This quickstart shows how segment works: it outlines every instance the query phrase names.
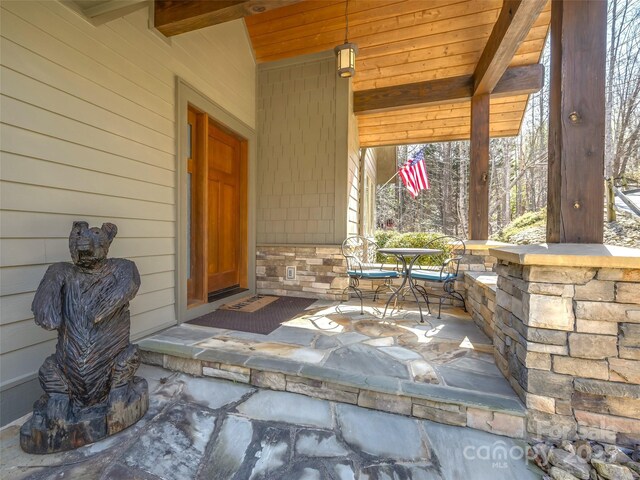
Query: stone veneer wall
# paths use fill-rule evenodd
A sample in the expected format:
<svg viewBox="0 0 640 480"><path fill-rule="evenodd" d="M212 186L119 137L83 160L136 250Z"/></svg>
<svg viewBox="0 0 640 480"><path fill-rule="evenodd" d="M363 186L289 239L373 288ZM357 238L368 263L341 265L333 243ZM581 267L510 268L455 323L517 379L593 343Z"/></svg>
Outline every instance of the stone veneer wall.
<svg viewBox="0 0 640 480"><path fill-rule="evenodd" d="M264 294L306 297L333 300L347 300L343 290L348 286L345 260L341 253L341 247L336 245L259 245L256 248L256 283L257 293ZM365 292L372 292L385 281L381 280L370 280L362 279L359 287ZM428 292L438 295L442 293L442 284L437 282L420 282L426 287ZM297 278L293 280L286 280L286 266L297 266ZM456 289L464 293L464 282L461 275L456 282ZM394 286L399 286L402 282L402 278L393 279ZM388 265L388 269L393 269L396 265Z"/></svg>
<svg viewBox="0 0 640 480"><path fill-rule="evenodd" d="M340 246L334 245L258 245L257 250L256 270L257 292L261 294L267 294L306 297L333 300L342 300L343 289L348 285L345 260L341 253ZM296 280L286 280L286 270L287 266L295 266L297 270Z"/></svg>
<svg viewBox="0 0 640 480"><path fill-rule="evenodd" d="M592 268L524 265L504 260L497 265L498 283L494 341L496 362L528 408L527 430L533 438L582 438L632 446L640 443L640 332L640 269L608 268Z"/></svg>
<svg viewBox="0 0 640 480"><path fill-rule="evenodd" d="M466 272L464 275L464 294L467 308L473 319L476 324L489 338L493 338L494 332L494 315L496 303L496 287L497 276L492 272Z"/></svg>
<svg viewBox="0 0 640 480"><path fill-rule="evenodd" d="M489 248L505 247L510 246L510 244L488 240L465 240L465 245L466 249L465 253L462 257L460 264L460 271L465 272L469 271L474 272L493 272L498 259L489 252Z"/></svg>
<svg viewBox="0 0 640 480"><path fill-rule="evenodd" d="M346 264L339 245L286 245L258 245L256 266L257 288L258 293L265 294L297 296L303 296L333 300L343 300L343 291L347 287ZM484 241L468 241L467 253L461 263L460 270L462 275L466 270L479 272L492 271L496 259L487 252L489 248L509 245L500 242ZM373 290L384 281L373 281L361 280L360 285L363 290ZM297 280L285 280L286 266L297 266ZM441 293L442 285L436 282L427 282L428 291L437 294ZM456 290L462 292L466 290L463 275L456 282ZM397 287L403 280L399 278L393 282ZM393 265L387 267L393 269Z"/></svg>

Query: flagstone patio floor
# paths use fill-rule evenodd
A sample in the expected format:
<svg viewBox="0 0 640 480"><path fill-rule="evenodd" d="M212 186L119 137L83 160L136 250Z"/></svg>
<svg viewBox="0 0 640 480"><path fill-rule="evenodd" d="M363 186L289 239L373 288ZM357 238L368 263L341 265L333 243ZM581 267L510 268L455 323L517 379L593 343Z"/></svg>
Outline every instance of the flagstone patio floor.
<svg viewBox="0 0 640 480"><path fill-rule="evenodd" d="M359 303L354 301L339 306L336 302L318 301L304 312L267 335L182 324L139 341L146 362L193 374L225 378L258 386L304 394L452 424L472 427L517 438L523 438L525 407L494 363L491 341L461 308L445 308L440 321L433 315L426 317L431 324L418 324L419 316L414 303L384 319L379 315L384 304L369 302L361 316Z"/></svg>
<svg viewBox="0 0 640 480"><path fill-rule="evenodd" d="M21 451L18 439L19 421L0 431L0 476L3 480L32 479L37 480L67 478L77 480L188 480L192 479L225 480L269 479L276 480L420 480L433 479L456 480L524 480L540 478L540 472L524 460L525 445L518 441L466 428L442 425L433 422L290 393L261 389L225 380L199 378L143 364L138 373L149 381L151 407L141 421L117 435L74 451L48 455L30 455Z"/></svg>

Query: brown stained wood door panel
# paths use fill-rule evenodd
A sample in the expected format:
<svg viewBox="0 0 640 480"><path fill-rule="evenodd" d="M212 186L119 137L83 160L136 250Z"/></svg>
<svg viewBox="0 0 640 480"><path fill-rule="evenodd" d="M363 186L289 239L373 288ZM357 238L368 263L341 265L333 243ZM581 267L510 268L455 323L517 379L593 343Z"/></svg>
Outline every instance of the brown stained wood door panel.
<svg viewBox="0 0 640 480"><path fill-rule="evenodd" d="M219 222L218 217L218 213L220 209L220 182L214 179L209 178L207 186L208 196L208 231L207 252L207 273L208 277L216 274L219 270L218 253L219 255L219 244L217 232ZM208 288L209 292L212 289Z"/></svg>
<svg viewBox="0 0 640 480"><path fill-rule="evenodd" d="M208 255L207 274L208 292L213 293L240 284L240 249L243 244L241 237L241 179L240 170L241 141L217 127L215 123L209 121L208 136L207 169L208 173Z"/></svg>
<svg viewBox="0 0 640 480"><path fill-rule="evenodd" d="M197 118L196 112L190 108L188 111L188 145L189 145L187 157L187 173L189 188L188 203L188 212L189 220L187 225L189 246L188 265L189 272L187 282L187 295L189 302L196 297L196 288L198 283L197 274L197 264L196 260L197 244L196 240L197 236L194 231L194 217L197 209L194 192L195 166L194 155L196 147L195 142Z"/></svg>
<svg viewBox="0 0 640 480"><path fill-rule="evenodd" d="M206 211L207 185L206 170L207 132L208 119L206 114L195 109L190 106L188 110L188 130L189 136L187 154L187 176L189 196L188 231L189 250L188 257L188 263L189 273L187 281L187 295L189 307L207 302L206 287L206 264L207 216Z"/></svg>

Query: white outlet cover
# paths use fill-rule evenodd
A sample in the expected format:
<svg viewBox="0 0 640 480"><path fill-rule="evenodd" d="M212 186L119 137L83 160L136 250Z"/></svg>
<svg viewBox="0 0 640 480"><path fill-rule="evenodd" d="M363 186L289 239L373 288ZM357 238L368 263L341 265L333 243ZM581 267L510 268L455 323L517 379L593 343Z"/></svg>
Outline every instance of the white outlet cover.
<svg viewBox="0 0 640 480"><path fill-rule="evenodd" d="M296 267L294 266L287 266L286 269L286 279L289 280L295 280L296 278Z"/></svg>

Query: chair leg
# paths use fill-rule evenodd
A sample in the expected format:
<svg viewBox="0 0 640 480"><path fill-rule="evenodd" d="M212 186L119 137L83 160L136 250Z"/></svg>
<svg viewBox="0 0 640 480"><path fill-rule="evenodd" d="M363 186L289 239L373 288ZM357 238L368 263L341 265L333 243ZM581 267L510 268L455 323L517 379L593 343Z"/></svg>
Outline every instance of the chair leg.
<svg viewBox="0 0 640 480"><path fill-rule="evenodd" d="M387 286L384 284L380 285L379 284L374 293L373 299L374 303L377 299L378 297L378 295L381 289L385 288Z"/></svg>
<svg viewBox="0 0 640 480"><path fill-rule="evenodd" d="M443 303L445 298L451 298L452 302L452 306L454 306L453 301L454 300L460 300L463 304L464 311L467 312L466 305L464 300L459 292L446 292L445 294L440 297L439 306L438 319L440 319L440 315L441 307Z"/></svg>
<svg viewBox="0 0 640 480"><path fill-rule="evenodd" d="M361 315L365 314L364 313L363 304L363 296L361 290L357 287L359 284L358 279L350 278L349 284L343 291L343 295L347 292L347 301L351 300L350 299L350 291L353 291L360 300L361 306Z"/></svg>
<svg viewBox="0 0 640 480"><path fill-rule="evenodd" d="M445 282L443 285L444 295L440 297L439 302L439 306L438 319L440 319L441 312L441 308L443 301L443 299L447 297L451 298L453 307L453 300L460 300L463 304L464 311L467 312L466 305L464 298L461 293L454 290L453 282L450 280Z"/></svg>
<svg viewBox="0 0 640 480"><path fill-rule="evenodd" d="M361 306L361 315L365 314L364 313L363 306L363 298L362 293L359 289L354 286L350 286L349 288L354 291L360 300Z"/></svg>
<svg viewBox="0 0 640 480"><path fill-rule="evenodd" d="M427 291L426 290L422 285L414 284L414 288L418 291L425 300L427 306L428 314L431 314L430 308L430 304Z"/></svg>
<svg viewBox="0 0 640 480"><path fill-rule="evenodd" d="M355 277L350 277L349 282L349 288L354 291L360 300L361 306L361 315L365 314L364 313L363 304L363 296L361 290L358 288L359 284L359 278Z"/></svg>
<svg viewBox="0 0 640 480"><path fill-rule="evenodd" d="M394 294L397 290L391 284L392 280L385 280L383 284L380 285L379 284L374 293L374 298L373 296L374 302L378 299L379 292L380 293L386 290L390 291Z"/></svg>
<svg viewBox="0 0 640 480"><path fill-rule="evenodd" d="M451 295L462 302L464 311L467 312L466 305L466 303L461 293L456 291L452 292L451 291Z"/></svg>

